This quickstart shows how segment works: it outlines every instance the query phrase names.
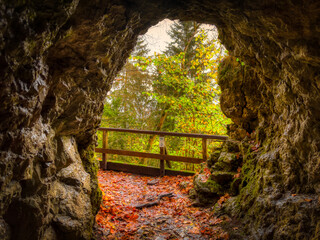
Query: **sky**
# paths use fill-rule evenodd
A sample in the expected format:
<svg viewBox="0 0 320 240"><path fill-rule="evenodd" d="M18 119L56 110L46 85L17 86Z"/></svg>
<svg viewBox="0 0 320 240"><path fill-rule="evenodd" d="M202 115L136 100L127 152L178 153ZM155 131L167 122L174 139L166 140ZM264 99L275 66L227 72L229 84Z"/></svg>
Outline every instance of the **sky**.
<svg viewBox="0 0 320 240"><path fill-rule="evenodd" d="M166 46L170 41L171 39L169 35L166 32L170 30L170 26L173 24L173 20L165 19L154 26L150 28L144 36L149 48L151 56L154 52L158 52L159 53L165 50Z"/></svg>
<svg viewBox="0 0 320 240"><path fill-rule="evenodd" d="M150 28L144 36L145 39L149 49L150 50L149 55L153 55L154 53L155 52L160 53L165 50L167 45L171 40L171 37L166 33L170 30L170 26L174 23L174 21L167 19L165 19L154 26ZM209 30L211 35L216 35L217 37L217 32L215 26L206 24L202 26L204 29Z"/></svg>

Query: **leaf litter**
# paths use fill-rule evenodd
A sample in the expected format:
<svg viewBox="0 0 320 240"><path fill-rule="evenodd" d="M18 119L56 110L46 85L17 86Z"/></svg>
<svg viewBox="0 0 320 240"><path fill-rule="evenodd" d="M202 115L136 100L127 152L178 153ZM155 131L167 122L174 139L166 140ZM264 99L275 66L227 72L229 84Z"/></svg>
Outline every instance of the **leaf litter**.
<svg viewBox="0 0 320 240"><path fill-rule="evenodd" d="M103 193L103 200L96 218L97 226L95 232L96 238L101 240L114 239L124 240L129 239L135 239L176 240L180 239L187 240L196 239L203 240L228 239L229 235L221 229L218 225L224 221L231 221L226 217L217 218L212 215L212 208L202 208L192 206L192 202L188 197L188 192L192 187L192 177L178 176L149 177L120 172L108 171L99 170L98 174L99 186ZM139 209L137 207L154 201L158 201L157 205L146 207Z"/></svg>

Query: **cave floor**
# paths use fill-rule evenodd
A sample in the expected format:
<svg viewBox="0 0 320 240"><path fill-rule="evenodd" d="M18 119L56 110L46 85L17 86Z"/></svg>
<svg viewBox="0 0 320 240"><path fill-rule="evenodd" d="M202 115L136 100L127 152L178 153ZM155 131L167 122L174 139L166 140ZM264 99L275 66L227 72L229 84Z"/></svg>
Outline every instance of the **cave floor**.
<svg viewBox="0 0 320 240"><path fill-rule="evenodd" d="M229 234L223 230L220 225L232 221L231 219L226 216L215 217L212 213L212 207L201 208L193 206L191 201L188 197L188 192L192 187L192 177L173 176L157 177L148 177L126 173L100 170L98 173L99 185L103 193L103 201L96 217L96 225L94 234L97 239L154 239L158 240L173 239L229 239ZM158 205L147 207L141 207L142 204L149 204L152 203L158 203ZM173 194L168 197L163 197L158 201L160 194ZM232 230L236 232L238 228L233 225Z"/></svg>

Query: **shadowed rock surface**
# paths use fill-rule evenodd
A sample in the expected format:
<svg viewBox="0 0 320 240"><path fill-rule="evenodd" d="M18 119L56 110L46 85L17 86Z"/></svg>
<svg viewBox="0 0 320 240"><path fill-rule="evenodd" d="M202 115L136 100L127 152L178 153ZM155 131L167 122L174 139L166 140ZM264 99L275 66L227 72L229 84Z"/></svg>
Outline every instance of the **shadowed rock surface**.
<svg viewBox="0 0 320 240"><path fill-rule="evenodd" d="M235 128L256 133L256 142L260 144L258 151L243 149L242 181L240 192L230 205L235 215L242 217L247 227L248 239L320 239L320 231L320 124L320 1L287 0L245 1L217 0L186 0L162 1L148 0L108 1L104 0L26 1L0 0L0 7L0 175L0 239L90 239L94 218L100 203L100 193L98 189L96 175L97 165L93 157L93 146L103 107L103 101L115 75L123 65L135 43L138 35L146 32L148 28L166 17L215 24L219 31L221 40L232 56L243 62L244 67L231 58L222 65L219 83L222 89L222 109L236 124Z"/></svg>

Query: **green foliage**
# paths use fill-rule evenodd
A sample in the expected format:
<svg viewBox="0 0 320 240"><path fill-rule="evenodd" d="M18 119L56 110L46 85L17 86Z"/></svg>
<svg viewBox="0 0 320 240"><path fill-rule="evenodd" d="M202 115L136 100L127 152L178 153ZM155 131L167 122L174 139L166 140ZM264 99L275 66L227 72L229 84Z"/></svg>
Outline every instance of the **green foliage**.
<svg viewBox="0 0 320 240"><path fill-rule="evenodd" d="M141 40L133 54L141 54L132 56L129 61L114 82L114 89L106 100L103 116L103 126L113 127L171 131L180 132L226 135L226 126L230 121L223 114L220 108L219 101L220 89L216 82L218 65L225 53L222 46L217 40L209 38L206 32L200 30L200 26L195 23L189 23L184 25L180 23L173 26L172 36L175 41L169 45L165 54L157 54L147 57L144 44ZM142 152L147 151L159 153L158 138L151 142L149 136L143 135L120 133L109 133L109 147L117 149L128 149ZM201 139L191 139L171 137L165 139L170 155L197 157L201 158ZM131 158L118 156L111 157L117 161L127 161L147 164L153 166L159 166L159 160L151 160L145 161L140 158ZM174 169L195 170L194 166L190 164L178 163L171 163ZM212 142L208 145L209 151L220 144ZM183 29L184 33L176 34ZM147 145L151 145L150 149L146 149Z"/></svg>
<svg viewBox="0 0 320 240"><path fill-rule="evenodd" d="M80 151L80 154L85 171L89 173L90 175L90 182L91 190L90 198L92 206L92 211L93 215L96 215L99 209L101 203L102 197L102 193L98 185L97 173L99 168L99 163L96 159L96 158L93 144L86 148L88 149L84 149Z"/></svg>
<svg viewBox="0 0 320 240"><path fill-rule="evenodd" d="M216 82L217 70L219 63L223 57L221 47L218 41L211 41L205 32L201 31L195 38L195 57L190 62L191 68L185 68L186 62L185 51L173 56L168 56L164 54L157 54L152 57L136 57L136 59L145 63L139 65L143 69L149 68L156 69L154 86L156 90L148 93L160 104L169 106L168 111L175 122L174 131L181 132L191 132L209 134L226 134L225 126L230 122L223 114L220 109L218 97L220 93L220 89ZM192 77L189 70L194 70L196 76Z"/></svg>

